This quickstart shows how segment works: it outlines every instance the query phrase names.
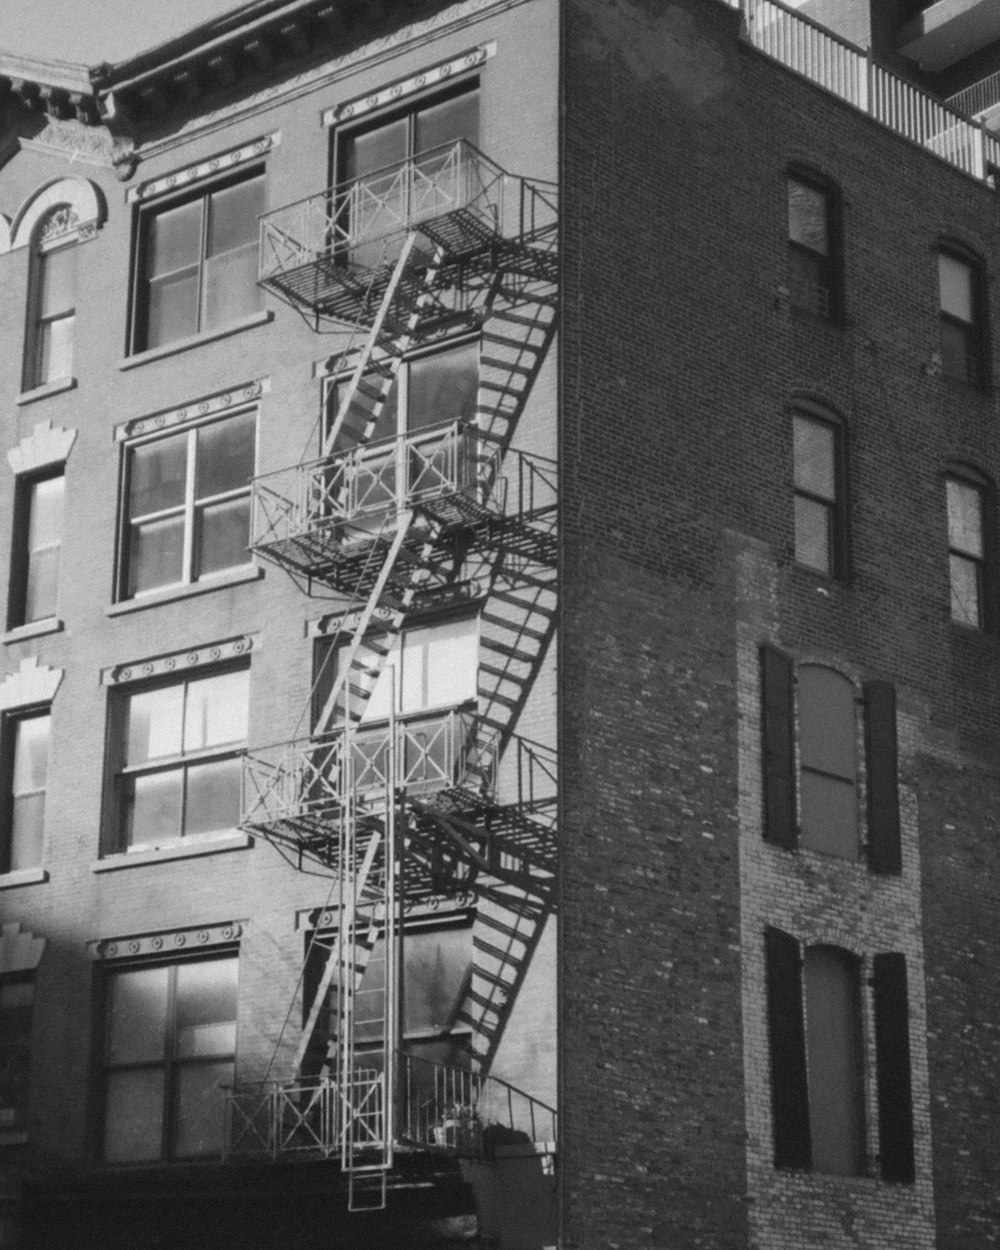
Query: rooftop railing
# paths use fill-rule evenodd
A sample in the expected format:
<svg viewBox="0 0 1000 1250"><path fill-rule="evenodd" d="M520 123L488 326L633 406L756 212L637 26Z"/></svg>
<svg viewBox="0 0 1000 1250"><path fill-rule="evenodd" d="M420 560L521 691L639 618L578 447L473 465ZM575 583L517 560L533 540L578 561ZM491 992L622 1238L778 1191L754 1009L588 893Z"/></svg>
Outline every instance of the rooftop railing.
<svg viewBox="0 0 1000 1250"><path fill-rule="evenodd" d="M990 176L990 166L1000 165L1000 140L978 122L874 62L871 52L846 41L809 18L775 0L723 0L742 13L746 40L754 47L858 109L901 136L971 176L984 181Z"/></svg>
<svg viewBox="0 0 1000 1250"><path fill-rule="evenodd" d="M1000 105L1000 71L996 71L950 97L944 102L953 110L963 115L974 116Z"/></svg>

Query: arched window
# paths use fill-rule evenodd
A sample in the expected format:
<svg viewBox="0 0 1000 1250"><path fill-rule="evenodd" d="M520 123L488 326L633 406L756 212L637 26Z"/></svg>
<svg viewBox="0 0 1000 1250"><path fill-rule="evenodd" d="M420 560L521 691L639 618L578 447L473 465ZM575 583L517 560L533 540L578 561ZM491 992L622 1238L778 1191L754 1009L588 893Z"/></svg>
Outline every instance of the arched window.
<svg viewBox="0 0 1000 1250"><path fill-rule="evenodd" d="M70 206L64 204L51 209L41 220L36 231L31 266L29 329L24 384L26 391L72 378L77 284L77 218Z"/></svg>
<svg viewBox="0 0 1000 1250"><path fill-rule="evenodd" d="M789 258L789 283L792 307L839 324L843 316L843 300L841 199L838 187L815 171L794 167L787 174L787 219Z"/></svg>

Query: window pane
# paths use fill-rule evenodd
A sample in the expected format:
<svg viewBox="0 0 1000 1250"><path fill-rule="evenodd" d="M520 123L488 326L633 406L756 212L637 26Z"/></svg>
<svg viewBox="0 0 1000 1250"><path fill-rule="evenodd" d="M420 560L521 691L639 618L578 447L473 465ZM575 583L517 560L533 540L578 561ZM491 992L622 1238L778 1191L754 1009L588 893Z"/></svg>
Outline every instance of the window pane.
<svg viewBox="0 0 1000 1250"><path fill-rule="evenodd" d="M201 255L202 201L199 199L175 208L163 210L148 218L147 250L147 275L152 278L198 265Z"/></svg>
<svg viewBox="0 0 1000 1250"><path fill-rule="evenodd" d="M37 375L34 380L36 385L41 386L60 379L72 376L75 317L71 314L66 316L41 323L38 328L38 362Z"/></svg>
<svg viewBox="0 0 1000 1250"><path fill-rule="evenodd" d="M76 302L77 251L75 244L38 254L38 315L40 319L47 319L73 310Z"/></svg>
<svg viewBox="0 0 1000 1250"><path fill-rule="evenodd" d="M801 839L803 848L856 861L859 855L857 798L854 785L846 781L811 772L804 768L800 777Z"/></svg>
<svg viewBox="0 0 1000 1250"><path fill-rule="evenodd" d="M793 180L788 181L788 227L790 240L826 256L828 248L827 225L827 206L825 194L817 189Z"/></svg>
<svg viewBox="0 0 1000 1250"><path fill-rule="evenodd" d="M108 1073L106 1083L104 1137L104 1159L109 1162L128 1162L160 1158L161 1154L164 1072L157 1068Z"/></svg>
<svg viewBox="0 0 1000 1250"><path fill-rule="evenodd" d="M235 829L239 822L241 766L239 757L190 766L188 770L184 833L188 837Z"/></svg>
<svg viewBox="0 0 1000 1250"><path fill-rule="evenodd" d="M131 452L129 470L129 517L134 519L167 509L180 506L184 503L187 466L187 433L135 447Z"/></svg>
<svg viewBox="0 0 1000 1250"><path fill-rule="evenodd" d="M363 432L374 410L376 401L372 396L359 389L354 394L341 432L335 445L335 450L343 451L354 447L358 436ZM370 441L375 442L395 436L398 431L398 374L391 382L390 389L378 415ZM328 421L331 428L346 390L346 383L340 383L332 390ZM366 375L362 384L368 391L379 385L380 379L375 375ZM345 433L345 426L352 434Z"/></svg>
<svg viewBox="0 0 1000 1250"><path fill-rule="evenodd" d="M247 487L253 476L255 464L255 413L249 412L201 427L196 431L197 445L196 499L201 499Z"/></svg>
<svg viewBox="0 0 1000 1250"><path fill-rule="evenodd" d="M61 541L64 491L65 479L61 475L32 483L30 498L29 548L33 550Z"/></svg>
<svg viewBox="0 0 1000 1250"><path fill-rule="evenodd" d="M409 366L408 383L407 428L412 431L430 425L457 420L472 421L475 415L478 389L478 344L470 343L463 347L414 360Z"/></svg>
<svg viewBox="0 0 1000 1250"><path fill-rule="evenodd" d="M195 578L250 563L251 557L248 547L250 536L250 499L250 495L206 506L198 511L197 549L195 555Z"/></svg>
<svg viewBox="0 0 1000 1250"><path fill-rule="evenodd" d="M793 422L793 445L794 479L796 488L832 502L836 499L835 466L835 435L833 426L796 415Z"/></svg>
<svg viewBox="0 0 1000 1250"><path fill-rule="evenodd" d="M943 253L938 253L939 269L940 305L943 312L969 323L974 320L973 303L972 270L969 264Z"/></svg>
<svg viewBox="0 0 1000 1250"><path fill-rule="evenodd" d="M453 1027L467 988L472 959L471 927L463 927L431 931L407 932L404 936L405 982L405 1008L404 1031L409 1032L447 1032Z"/></svg>
<svg viewBox="0 0 1000 1250"><path fill-rule="evenodd" d="M233 958L177 965L176 991L177 1053L180 1058L210 1054L220 1055L233 1050L237 1000L238 960ZM231 1032L214 1034L216 1041L210 1040L220 1024ZM221 1037L229 1037L228 1044L215 1044Z"/></svg>
<svg viewBox="0 0 1000 1250"><path fill-rule="evenodd" d="M31 981L0 982L0 1130L25 1123L28 1103L32 1014L34 986Z"/></svg>
<svg viewBox="0 0 1000 1250"><path fill-rule="evenodd" d="M169 971L168 967L160 966L119 972L110 979L106 1039L106 1061L110 1064L154 1062L164 1057Z"/></svg>
<svg viewBox="0 0 1000 1250"><path fill-rule="evenodd" d="M184 751L188 752L213 746L239 742L246 739L248 712L249 670L242 669L189 681L184 728Z"/></svg>
<svg viewBox="0 0 1000 1250"><path fill-rule="evenodd" d="M258 175L231 186L215 192L210 196L207 256L214 257L222 253L244 248L249 245L256 251L258 236L258 216L263 210L263 175Z"/></svg>
<svg viewBox="0 0 1000 1250"><path fill-rule="evenodd" d="M477 697L478 681L478 621L473 617L444 624L426 632L426 706L453 706Z"/></svg>
<svg viewBox="0 0 1000 1250"><path fill-rule="evenodd" d="M151 759L180 754L182 750L182 732L184 701L184 687L179 683L133 694L128 700L128 713L126 763L133 766L142 764Z"/></svg>
<svg viewBox="0 0 1000 1250"><path fill-rule="evenodd" d="M17 795L45 789L47 778L49 735L51 718L47 715L21 718L15 721L15 734L13 780L13 793Z"/></svg>
<svg viewBox="0 0 1000 1250"><path fill-rule="evenodd" d="M857 963L848 953L825 947L807 948L804 961L805 983L809 1102L813 1166L817 1171L842 1175L858 1175L865 1169L859 973Z"/></svg>
<svg viewBox="0 0 1000 1250"><path fill-rule="evenodd" d="M198 298L199 276L198 268L181 270L150 282L148 289L147 328L145 347L150 348L169 343L198 332Z"/></svg>
<svg viewBox="0 0 1000 1250"><path fill-rule="evenodd" d="M802 665L799 670L798 683L801 758L803 767L810 767L849 780L853 785L856 775L854 688L850 681L833 670L813 665Z"/></svg>
<svg viewBox="0 0 1000 1250"><path fill-rule="evenodd" d="M464 138L475 145L479 143L479 97L477 91L468 91L450 100L423 108L417 112L415 119L414 153L418 154Z"/></svg>
<svg viewBox="0 0 1000 1250"><path fill-rule="evenodd" d="M28 567L23 620L25 624L56 616L60 551L57 546L46 550L36 551L31 555Z"/></svg>
<svg viewBox="0 0 1000 1250"><path fill-rule="evenodd" d="M125 845L130 846L150 846L161 845L179 838L182 831L183 770L179 768L124 779Z"/></svg>
<svg viewBox="0 0 1000 1250"><path fill-rule="evenodd" d="M795 544L795 558L798 563L825 573L832 573L831 512L827 505L801 496L796 496L794 502Z"/></svg>
<svg viewBox="0 0 1000 1250"><path fill-rule="evenodd" d="M182 515L132 526L128 559L128 595L144 591L181 582L183 577L184 524Z"/></svg>
<svg viewBox="0 0 1000 1250"><path fill-rule="evenodd" d="M204 310L201 329L207 331L250 315L262 307L263 297L261 288L257 285L258 257L258 244L255 240L238 249L222 253L205 261L204 286Z"/></svg>
<svg viewBox="0 0 1000 1250"><path fill-rule="evenodd" d="M973 561L956 554L951 554L950 562L951 617L955 621L976 627L980 627L982 619L979 566Z"/></svg>
<svg viewBox="0 0 1000 1250"><path fill-rule="evenodd" d="M176 1073L176 1085L173 1154L176 1159L219 1154L223 1143L224 1096L220 1086L232 1084L234 1068L231 1060L217 1063L203 1063L181 1066Z"/></svg>
<svg viewBox="0 0 1000 1250"><path fill-rule="evenodd" d="M28 537L28 561L23 622L27 623L55 615L56 610L64 489L64 478L60 476L32 483L30 491Z"/></svg>
<svg viewBox="0 0 1000 1250"><path fill-rule="evenodd" d="M943 369L946 376L962 381L975 383L978 378L979 366L972 339L973 329L963 324L945 322L941 325L941 334Z"/></svg>
<svg viewBox="0 0 1000 1250"><path fill-rule="evenodd" d="M42 853L45 801L45 793L14 797L12 805L11 826L11 841L9 871L16 871L39 866L42 861Z"/></svg>
<svg viewBox="0 0 1000 1250"><path fill-rule="evenodd" d="M379 127L364 134L352 136L347 142L345 157L345 178L352 179L376 172L404 161L407 156L408 121L404 118Z"/></svg>
<svg viewBox="0 0 1000 1250"><path fill-rule="evenodd" d="M950 478L947 482L947 496L949 547L970 556L983 557L982 531L982 493L975 485Z"/></svg>
<svg viewBox="0 0 1000 1250"><path fill-rule="evenodd" d="M386 976L384 939L380 938L371 953L355 997L355 1020L356 1038L360 1041L378 1041L382 1036L386 1002L385 998Z"/></svg>

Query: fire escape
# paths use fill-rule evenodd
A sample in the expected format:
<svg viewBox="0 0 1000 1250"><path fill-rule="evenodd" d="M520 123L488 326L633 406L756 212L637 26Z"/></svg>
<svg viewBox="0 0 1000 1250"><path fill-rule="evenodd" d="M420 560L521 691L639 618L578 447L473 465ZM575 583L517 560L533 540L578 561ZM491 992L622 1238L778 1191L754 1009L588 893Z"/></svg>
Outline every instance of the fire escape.
<svg viewBox="0 0 1000 1250"><path fill-rule="evenodd" d="M328 363L329 396L318 457L255 480L252 548L286 570L307 593L336 597L336 673L312 715L309 736L246 752L242 827L269 841L298 867L330 876L332 932L314 935L322 967L288 1079L235 1087L227 1097L227 1157L318 1155L340 1160L353 1209L383 1209L399 1151L436 1150L489 1158L491 1141L555 1141L554 1111L490 1074L491 1063L555 894L555 751L516 734L518 720L556 627L556 464L513 447L517 425L556 328L557 218L554 186L510 175L464 140L273 212L261 220L261 284L320 326L339 326L345 344ZM403 910L417 903L457 895L476 897L473 968L464 1019L474 1036L470 1069L432 1063L403 1053L398 1015ZM397 639L423 608L465 596L479 606L478 700L440 715L389 715L387 725L365 722L365 708ZM449 421L386 439L372 439L408 352L474 330L480 341L478 403L474 421ZM364 1012L365 1047L359 1048L358 990L377 947L385 968L378 1044L372 1048L372 1013Z"/></svg>

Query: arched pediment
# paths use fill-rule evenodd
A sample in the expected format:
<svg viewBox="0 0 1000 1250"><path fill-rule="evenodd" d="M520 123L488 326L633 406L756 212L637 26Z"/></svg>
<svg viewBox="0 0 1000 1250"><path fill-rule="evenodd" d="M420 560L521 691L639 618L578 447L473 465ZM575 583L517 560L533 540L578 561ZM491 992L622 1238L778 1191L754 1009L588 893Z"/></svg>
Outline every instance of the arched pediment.
<svg viewBox="0 0 1000 1250"><path fill-rule="evenodd" d="M102 194L95 184L86 179L73 177L55 180L35 192L19 210L8 232L7 246L4 246L4 231L0 227L0 252L17 249L31 244L40 221L54 209L64 206L68 209L66 229L74 231L80 240L92 237L105 217L105 208Z"/></svg>

